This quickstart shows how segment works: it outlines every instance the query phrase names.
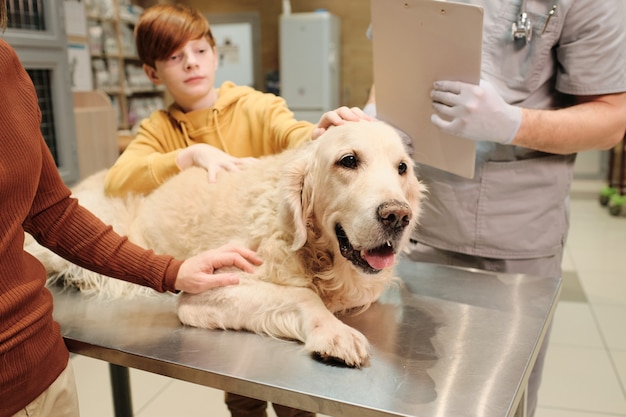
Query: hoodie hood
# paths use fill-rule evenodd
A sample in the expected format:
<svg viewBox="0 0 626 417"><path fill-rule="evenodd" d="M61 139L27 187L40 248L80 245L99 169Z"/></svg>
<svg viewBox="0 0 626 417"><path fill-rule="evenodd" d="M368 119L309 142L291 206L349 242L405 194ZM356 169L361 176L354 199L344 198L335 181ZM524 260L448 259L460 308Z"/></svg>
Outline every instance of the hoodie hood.
<svg viewBox="0 0 626 417"><path fill-rule="evenodd" d="M204 143L203 136L207 134L216 134L219 140L221 148L228 152L228 147L222 136L220 128L220 115L225 113L243 97L255 91L252 87L242 86L238 86L230 81L225 81L218 90L218 97L216 103L210 108L191 111L186 113L182 111L176 103L170 105L168 112L174 124L179 126L182 131L187 146L197 143Z"/></svg>
<svg viewBox="0 0 626 417"><path fill-rule="evenodd" d="M216 103L211 108L197 110L186 113L182 111L178 105L174 102L168 109L169 114L178 124L182 123L191 124L187 127L193 126L193 122L197 121L197 114L202 114L208 111L212 113L216 112L219 114L243 97L248 95L255 90L250 87L244 86L238 86L230 81L225 81L220 87L217 92L218 96Z"/></svg>

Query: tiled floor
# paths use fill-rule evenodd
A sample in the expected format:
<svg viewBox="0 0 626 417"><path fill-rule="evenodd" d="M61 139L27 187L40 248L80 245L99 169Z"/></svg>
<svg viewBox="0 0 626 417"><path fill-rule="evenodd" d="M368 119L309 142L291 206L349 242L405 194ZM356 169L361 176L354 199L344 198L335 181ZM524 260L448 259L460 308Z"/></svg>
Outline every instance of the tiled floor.
<svg viewBox="0 0 626 417"><path fill-rule="evenodd" d="M597 192L601 183L581 183L573 188L571 228L564 261L564 285L560 303L557 309L539 399L538 417L626 417L626 217L613 217L597 203ZM140 371L131 370L133 402L136 417L184 416L189 417L229 417L224 405L222 392ZM72 360L75 368L82 417L113 417L107 363L75 355Z"/></svg>

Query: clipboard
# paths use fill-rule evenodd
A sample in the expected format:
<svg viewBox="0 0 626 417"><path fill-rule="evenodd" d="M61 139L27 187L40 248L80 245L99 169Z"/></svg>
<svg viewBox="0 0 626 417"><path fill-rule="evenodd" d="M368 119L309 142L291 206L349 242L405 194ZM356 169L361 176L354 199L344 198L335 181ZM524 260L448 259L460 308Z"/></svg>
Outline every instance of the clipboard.
<svg viewBox="0 0 626 417"><path fill-rule="evenodd" d="M434 111L430 94L434 82L438 80L451 80L479 84L480 79L482 44L483 9L479 6L435 0L371 0L371 18L377 117L404 132L411 138L414 148L413 160L467 178L473 178L475 165L476 145L474 141L445 133L432 123L430 118Z"/></svg>

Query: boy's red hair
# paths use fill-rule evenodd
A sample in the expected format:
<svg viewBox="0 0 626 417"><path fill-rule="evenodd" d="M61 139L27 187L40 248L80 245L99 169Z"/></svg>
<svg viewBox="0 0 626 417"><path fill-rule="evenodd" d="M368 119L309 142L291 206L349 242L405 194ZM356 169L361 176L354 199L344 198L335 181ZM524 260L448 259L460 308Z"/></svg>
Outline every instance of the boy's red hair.
<svg viewBox="0 0 626 417"><path fill-rule="evenodd" d="M212 47L215 47L215 41L211 32L209 22L197 9L180 4L159 4L146 9L140 17L135 27L134 33L137 52L142 62L155 69L155 61L167 58L189 41L206 37Z"/></svg>

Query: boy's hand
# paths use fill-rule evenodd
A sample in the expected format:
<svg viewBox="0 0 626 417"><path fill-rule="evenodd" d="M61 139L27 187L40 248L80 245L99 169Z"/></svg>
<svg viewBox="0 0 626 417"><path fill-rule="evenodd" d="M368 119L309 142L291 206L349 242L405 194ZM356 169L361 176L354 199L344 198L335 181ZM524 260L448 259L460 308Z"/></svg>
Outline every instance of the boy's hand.
<svg viewBox="0 0 626 417"><path fill-rule="evenodd" d="M175 289L186 292L196 294L213 288L230 285L234 285L239 283L238 272L245 272L250 273L254 272L255 266L261 265L262 261L254 251L243 247L231 245L226 245L219 248L203 252L184 261L179 270L175 284ZM224 272L217 271L223 268L237 269L240 271Z"/></svg>
<svg viewBox="0 0 626 417"><path fill-rule="evenodd" d="M345 106L343 106L335 110L324 113L311 135L312 139L316 139L324 133L329 127L342 125L347 121L353 121L366 120L370 121L374 119L363 112L360 108L356 107L349 108Z"/></svg>
<svg viewBox="0 0 626 417"><path fill-rule="evenodd" d="M215 182L218 172L222 170L231 171L238 171L241 166L258 160L252 157L238 158L230 155L208 144L194 144L180 151L177 158L177 165L183 170L192 166L197 166L206 169L209 182Z"/></svg>

